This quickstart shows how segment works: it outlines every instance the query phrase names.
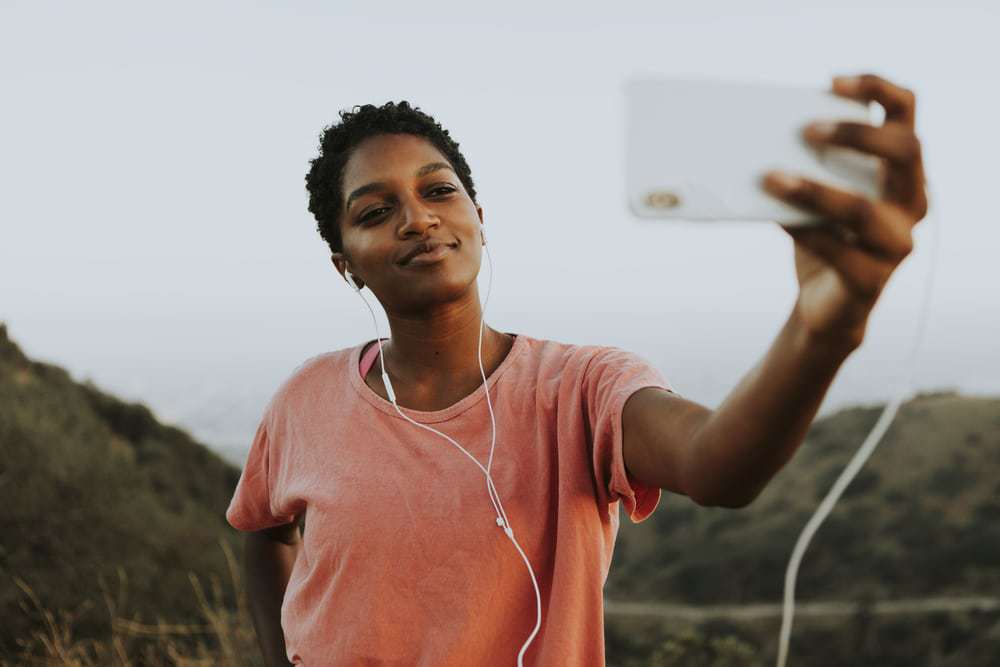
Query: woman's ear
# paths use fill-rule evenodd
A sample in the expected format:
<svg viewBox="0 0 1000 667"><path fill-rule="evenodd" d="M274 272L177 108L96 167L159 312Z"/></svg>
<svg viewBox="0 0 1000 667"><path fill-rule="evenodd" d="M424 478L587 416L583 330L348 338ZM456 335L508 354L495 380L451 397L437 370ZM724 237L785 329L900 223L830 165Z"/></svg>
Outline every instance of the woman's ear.
<svg viewBox="0 0 1000 667"><path fill-rule="evenodd" d="M350 272L348 263L342 253L331 253L331 260L337 270L349 284L353 288L357 287L359 289L364 286L364 283L360 281Z"/></svg>

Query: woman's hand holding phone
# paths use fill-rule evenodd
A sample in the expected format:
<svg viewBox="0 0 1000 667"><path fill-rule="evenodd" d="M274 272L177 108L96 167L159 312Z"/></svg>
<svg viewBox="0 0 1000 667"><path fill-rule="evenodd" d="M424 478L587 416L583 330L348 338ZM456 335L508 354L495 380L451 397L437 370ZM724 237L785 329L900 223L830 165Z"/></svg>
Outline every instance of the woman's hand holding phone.
<svg viewBox="0 0 1000 667"><path fill-rule="evenodd" d="M872 73L854 77L833 77L832 93L863 102L876 101L886 110L883 124L878 126L858 122L816 123L803 128L803 138L818 150L838 145L882 158L879 197L870 198L811 179L779 171L768 172L760 182L765 192L793 206L822 217L824 224L805 226L780 226L793 238L799 293L795 308L802 325L817 339L843 341L859 346L863 339L869 315L893 272L913 249L912 229L928 212L921 144L915 133L915 94Z"/></svg>

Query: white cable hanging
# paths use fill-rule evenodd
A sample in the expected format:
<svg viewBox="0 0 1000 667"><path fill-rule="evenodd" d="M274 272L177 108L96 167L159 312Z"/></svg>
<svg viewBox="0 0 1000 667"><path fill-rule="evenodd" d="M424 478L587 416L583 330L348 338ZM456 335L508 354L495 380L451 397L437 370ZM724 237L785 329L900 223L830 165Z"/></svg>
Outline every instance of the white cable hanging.
<svg viewBox="0 0 1000 667"><path fill-rule="evenodd" d="M931 247L930 267L925 280L926 284L915 336L910 354L908 375L896 393L896 397L888 403L871 432L845 468L802 531L794 547L785 576L782 621L779 638L778 667L785 667L788 651L794 605L795 582L802 557L812 537L832 510L846 488L860 470L884 435L895 416L905 396L913 397L913 389L916 363L924 336L930 299L935 278L940 240L940 221L936 213L935 199L931 197L929 184L925 184L927 188L928 212L934 206L933 223L934 242Z"/></svg>

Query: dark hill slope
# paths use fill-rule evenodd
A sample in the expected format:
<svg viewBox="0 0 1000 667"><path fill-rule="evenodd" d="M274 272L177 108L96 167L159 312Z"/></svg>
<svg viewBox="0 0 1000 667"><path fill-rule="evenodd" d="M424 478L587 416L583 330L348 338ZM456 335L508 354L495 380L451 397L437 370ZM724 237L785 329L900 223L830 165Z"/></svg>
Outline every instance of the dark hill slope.
<svg viewBox="0 0 1000 667"><path fill-rule="evenodd" d="M203 621L188 573L228 581L229 572L219 540L228 540L237 554L238 534L225 524L224 513L240 472L179 429L160 424L143 404L123 402L87 383L77 383L61 367L29 360L8 337L5 325L0 324L0 616L4 619L0 649L10 653L15 637L23 637L41 621L36 611L21 609L25 595L15 583L15 575L28 584L49 609L81 612L76 629L81 636L105 635L110 622L98 578L102 577L113 597L119 592L118 566L128 575L126 608L118 614L128 617L137 612L141 620L152 623L159 616L179 622ZM85 600L92 606L80 609Z"/></svg>

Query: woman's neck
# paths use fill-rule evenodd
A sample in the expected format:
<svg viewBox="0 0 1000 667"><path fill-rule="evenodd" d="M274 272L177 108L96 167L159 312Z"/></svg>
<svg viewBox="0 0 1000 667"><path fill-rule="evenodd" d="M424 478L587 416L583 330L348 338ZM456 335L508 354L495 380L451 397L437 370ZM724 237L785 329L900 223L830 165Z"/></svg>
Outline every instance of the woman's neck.
<svg viewBox="0 0 1000 667"><path fill-rule="evenodd" d="M397 384L427 391L432 391L449 386L479 385L482 381L479 359L479 332L473 329L474 338L468 334L432 339L399 339L394 335L390 341L382 345L385 365L395 389ZM513 345L513 336L496 331L486 325L482 337L482 367L487 377L501 364Z"/></svg>

